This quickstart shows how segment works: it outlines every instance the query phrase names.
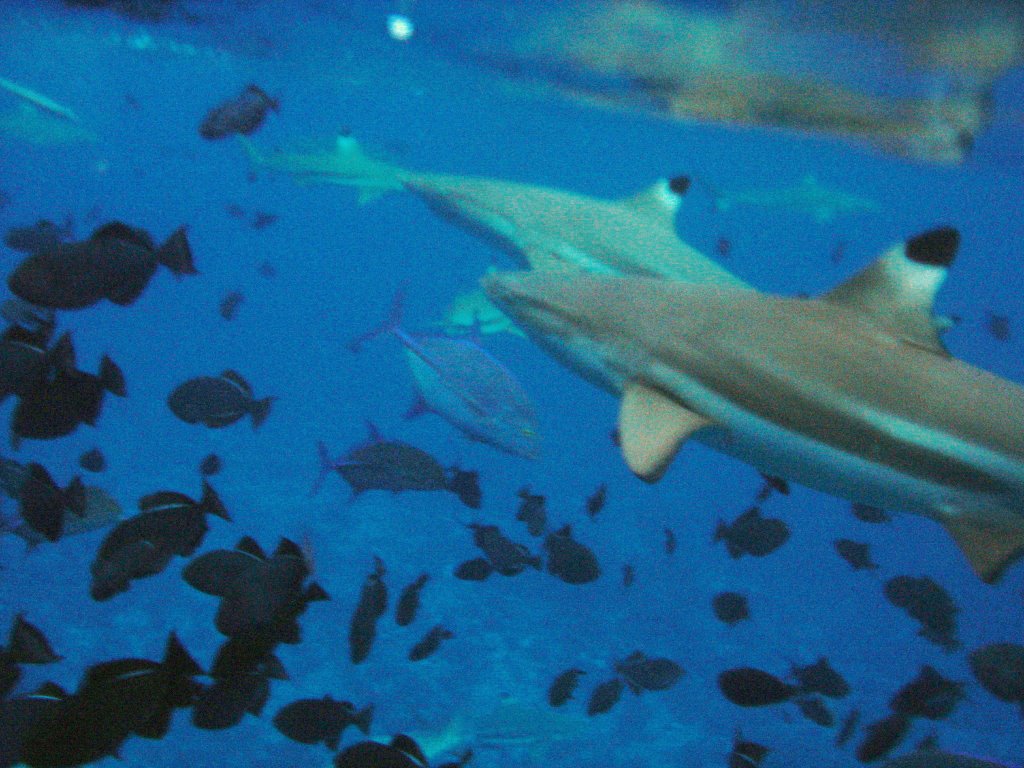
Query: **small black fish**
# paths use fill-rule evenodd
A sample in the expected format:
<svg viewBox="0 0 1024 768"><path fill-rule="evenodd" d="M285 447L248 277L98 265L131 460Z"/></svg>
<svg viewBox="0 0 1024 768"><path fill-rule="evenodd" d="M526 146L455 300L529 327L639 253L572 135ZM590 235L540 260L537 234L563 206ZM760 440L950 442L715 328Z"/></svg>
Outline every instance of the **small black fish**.
<svg viewBox="0 0 1024 768"><path fill-rule="evenodd" d="M890 709L895 713L935 720L946 718L964 696L964 683L946 679L930 665L924 665L915 679L901 688L890 701Z"/></svg>
<svg viewBox="0 0 1024 768"><path fill-rule="evenodd" d="M405 734L399 734L393 737L390 744L385 744L374 741L363 741L345 748L334 759L333 764L334 768L428 768L429 763L417 743ZM456 762L455 766L462 766L463 762Z"/></svg>
<svg viewBox="0 0 1024 768"><path fill-rule="evenodd" d="M890 522L891 518L889 514L880 508L862 503L855 502L851 505L851 509L855 517L863 522L877 524Z"/></svg>
<svg viewBox="0 0 1024 768"><path fill-rule="evenodd" d="M323 743L332 751L337 750L341 735L348 726L354 726L367 735L372 722L373 704L358 711L350 701L337 701L328 695L320 699L301 699L286 705L275 714L273 721L275 728L289 738L300 743L309 744Z"/></svg>
<svg viewBox="0 0 1024 768"><path fill-rule="evenodd" d="M588 700L587 709L587 714L591 716L608 712L620 699L625 684L617 676L596 686Z"/></svg>
<svg viewBox="0 0 1024 768"><path fill-rule="evenodd" d="M250 226L256 230L261 230L273 224L278 220L278 216L275 214L263 211L258 211L254 213L250 222Z"/></svg>
<svg viewBox="0 0 1024 768"><path fill-rule="evenodd" d="M404 588L401 592L396 607L396 623L400 626L406 626L412 623L420 604L420 591L429 579L429 574L423 573L415 580Z"/></svg>
<svg viewBox="0 0 1024 768"><path fill-rule="evenodd" d="M728 757L728 768L759 768L761 761L769 754L769 749L764 745L744 739L738 728L734 735L732 750Z"/></svg>
<svg viewBox="0 0 1024 768"><path fill-rule="evenodd" d="M749 608L747 599L742 593L727 591L715 595L712 602L713 613L719 620L731 626L749 617Z"/></svg>
<svg viewBox="0 0 1024 768"><path fill-rule="evenodd" d="M831 665L826 657L820 657L815 663L804 666L793 665L791 669L793 675L798 681L802 693L818 693L831 698L842 698L849 694L850 688L847 682Z"/></svg>
<svg viewBox="0 0 1024 768"><path fill-rule="evenodd" d="M251 135L261 126L270 110L279 111L279 100L270 97L258 86L250 84L244 88L238 97L223 102L208 112L199 127L199 133L202 138L212 140L223 138L233 134Z"/></svg>
<svg viewBox="0 0 1024 768"><path fill-rule="evenodd" d="M199 466L200 474L204 476L211 476L219 473L222 468L222 461L218 455L211 453L204 457Z"/></svg>
<svg viewBox="0 0 1024 768"><path fill-rule="evenodd" d="M630 564L624 564L622 567L622 583L624 588L628 588L631 587L635 580L635 568Z"/></svg>
<svg viewBox="0 0 1024 768"><path fill-rule="evenodd" d="M387 589L383 581L386 571L381 558L374 556L375 568L365 579L361 589L360 597L350 623L349 638L350 658L353 664L361 663L367 658L375 638L377 621L386 612L388 599Z"/></svg>
<svg viewBox="0 0 1024 768"><path fill-rule="evenodd" d="M603 483L586 499L586 512L591 519L594 519L599 512L604 508L607 498L607 485Z"/></svg>
<svg viewBox="0 0 1024 768"><path fill-rule="evenodd" d="M520 502L516 515L516 519L526 524L528 533L532 536L537 537L543 534L547 526L546 498L542 495L534 494L525 486L518 491Z"/></svg>
<svg viewBox="0 0 1024 768"><path fill-rule="evenodd" d="M870 548L868 544L856 542L845 538L841 538L834 541L833 543L837 553L855 570L874 570L879 567L872 561L870 555Z"/></svg>
<svg viewBox="0 0 1024 768"><path fill-rule="evenodd" d="M439 648L442 641L453 638L454 634L443 626L437 625L428 631L425 636L410 649L408 656L409 660L414 662L425 659L434 654Z"/></svg>
<svg viewBox="0 0 1024 768"><path fill-rule="evenodd" d="M240 306L244 300L244 295L238 291L232 291L225 296L218 305L218 312L222 318L229 321L234 319Z"/></svg>
<svg viewBox="0 0 1024 768"><path fill-rule="evenodd" d="M866 726L866 733L864 738L858 746L855 754L858 760L865 763L877 760L885 756L900 743L908 731L912 718L905 715L893 713L882 719Z"/></svg>
<svg viewBox="0 0 1024 768"><path fill-rule="evenodd" d="M677 540L674 531L668 528L664 528L664 549L666 554L670 555L674 554L677 548Z"/></svg>
<svg viewBox="0 0 1024 768"><path fill-rule="evenodd" d="M727 670L718 675L718 685L723 694L730 702L742 707L757 707L780 703L788 700L798 693L799 689L762 670L750 667L741 667Z"/></svg>
<svg viewBox="0 0 1024 768"><path fill-rule="evenodd" d="M288 675L280 661L272 652L277 640L267 632L257 631L230 638L218 649L210 675L215 682L200 691L192 705L192 723L197 727L209 730L218 730L234 726L248 713L259 716L269 697L271 679L288 680Z"/></svg>
<svg viewBox="0 0 1024 768"><path fill-rule="evenodd" d="M264 261L258 266L258 272L263 278L270 279L276 277L277 273L277 269L272 263Z"/></svg>
<svg viewBox="0 0 1024 768"><path fill-rule="evenodd" d="M473 531L474 544L484 553L487 562L493 570L504 576L513 576L519 574L527 567L532 567L537 569L541 568L541 558L531 554L527 548L513 541L504 535L497 526L471 523L467 526Z"/></svg>
<svg viewBox="0 0 1024 768"><path fill-rule="evenodd" d="M77 476L63 489L58 486L45 468L40 464L33 462L27 465L27 473L21 485L18 498L20 515L27 525L50 541L57 541L63 532L65 512L69 510L79 518L85 514L85 487Z"/></svg>
<svg viewBox="0 0 1024 768"><path fill-rule="evenodd" d="M592 550L572 537L571 527L567 525L557 531L550 534L545 538L544 547L548 554L546 566L548 572L567 583L576 585L594 582L601 574L601 569Z"/></svg>
<svg viewBox="0 0 1024 768"><path fill-rule="evenodd" d="M793 700L804 717L814 723L823 727L829 728L834 725L834 716L828 707L822 699L816 696L800 696Z"/></svg>
<svg viewBox="0 0 1024 768"><path fill-rule="evenodd" d="M755 506L748 510L728 525L720 521L714 535L715 542L724 540L730 556L735 559L747 554L757 557L765 556L775 551L787 541L790 534L788 526L780 519L762 517L759 508Z"/></svg>
<svg viewBox="0 0 1024 768"><path fill-rule="evenodd" d="M457 467L448 467L446 482L446 488L457 496L464 505L472 509L480 509L482 504L482 493L479 483L479 475L478 471L463 470Z"/></svg>
<svg viewBox="0 0 1024 768"><path fill-rule="evenodd" d="M948 652L958 649L961 644L956 637L958 608L946 590L928 577L897 576L890 579L885 583L884 594L892 604L902 609L922 625L918 634L941 647Z"/></svg>
<svg viewBox="0 0 1024 768"><path fill-rule="evenodd" d="M250 416L253 428L258 428L266 418L276 397L272 396L259 399L254 398L252 388L244 378L235 371L227 370L216 376L203 376L190 379L176 387L168 397L168 405L173 413L184 422L191 424L200 423L211 428L220 428L234 423L246 415Z"/></svg>
<svg viewBox="0 0 1024 768"><path fill-rule="evenodd" d="M768 499L772 493L777 492L783 495L790 495L790 489L788 481L780 477L768 475L762 472L760 474L763 479L763 483L755 497L755 503L760 503Z"/></svg>
<svg viewBox="0 0 1024 768"><path fill-rule="evenodd" d="M584 670L576 668L570 668L558 674L548 689L547 697L550 705L555 707L562 706L570 700L578 684L580 676L585 674Z"/></svg>
<svg viewBox="0 0 1024 768"><path fill-rule="evenodd" d="M35 305L57 309L78 309L90 306L104 299L123 306L131 305L141 294L160 265L164 265L177 276L196 274L191 251L184 228L179 228L158 249L148 233L119 222L112 222L99 228L85 241L67 244L33 254L21 262L8 278L8 286L15 295Z"/></svg>
<svg viewBox="0 0 1024 768"><path fill-rule="evenodd" d="M1024 703L1024 645L1012 643L994 643L979 648L969 654L969 663L973 674L983 688L1001 701Z"/></svg>
<svg viewBox="0 0 1024 768"><path fill-rule="evenodd" d="M458 579L465 581L482 581L486 579L494 572L494 568L487 558L479 557L464 562L457 566L453 575Z"/></svg>
<svg viewBox="0 0 1024 768"><path fill-rule="evenodd" d="M615 664L615 670L624 680L634 694L638 695L643 691L665 690L675 685L685 672L676 662L666 658L650 658L640 651L635 651L623 660Z"/></svg>
<svg viewBox="0 0 1024 768"><path fill-rule="evenodd" d="M1011 332L1010 318L1008 316L987 311L986 314L986 326L991 336L998 341L1006 341L1010 338Z"/></svg>
<svg viewBox="0 0 1024 768"><path fill-rule="evenodd" d="M106 459L102 452L99 448L95 447L80 455L78 462L81 468L94 473L102 472L106 467Z"/></svg>
<svg viewBox="0 0 1024 768"><path fill-rule="evenodd" d="M69 215L61 226L49 220L42 219L31 225L10 228L6 233L3 241L6 246L14 250L30 255L44 251L55 249L74 237L74 224L72 219Z"/></svg>

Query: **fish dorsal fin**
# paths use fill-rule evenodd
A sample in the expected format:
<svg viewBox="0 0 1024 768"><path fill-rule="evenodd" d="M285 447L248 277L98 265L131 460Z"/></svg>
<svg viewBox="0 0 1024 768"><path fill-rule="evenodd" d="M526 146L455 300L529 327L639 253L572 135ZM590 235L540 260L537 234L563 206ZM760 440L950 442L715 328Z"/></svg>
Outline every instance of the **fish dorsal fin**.
<svg viewBox="0 0 1024 768"><path fill-rule="evenodd" d="M822 296L824 300L856 309L870 316L897 336L912 344L944 355L948 354L937 334L946 327L942 319L934 316L933 307L936 294L944 281L959 244L959 232L954 228L942 227L928 231L890 249L863 270Z"/></svg>
<svg viewBox="0 0 1024 768"><path fill-rule="evenodd" d="M968 560L972 568L981 579L987 583L993 583L998 580L1007 566L1024 554L1024 530L978 526L965 521L961 518L951 518L942 521L944 526Z"/></svg>
<svg viewBox="0 0 1024 768"><path fill-rule="evenodd" d="M638 382L634 382L627 385L624 391L619 415L618 428L622 453L629 468L642 479L648 482L655 482L661 477L679 449L688 437L699 429L712 424L710 420L692 411L659 391Z"/></svg>
<svg viewBox="0 0 1024 768"><path fill-rule="evenodd" d="M220 373L220 377L228 381L236 387L248 398L252 398L253 395L251 387L247 381L238 373L233 370L229 369Z"/></svg>
<svg viewBox="0 0 1024 768"><path fill-rule="evenodd" d="M155 245L148 233L119 221L115 221L101 226L94 231L90 237L92 241L111 240L117 240L130 242L147 251L155 251Z"/></svg>
<svg viewBox="0 0 1024 768"><path fill-rule="evenodd" d="M658 179L654 184L635 194L622 200L621 204L625 207L629 208L642 215L663 223L667 226L674 229L674 218L680 207L682 198L690 187L690 178L683 175L669 179L665 178Z"/></svg>

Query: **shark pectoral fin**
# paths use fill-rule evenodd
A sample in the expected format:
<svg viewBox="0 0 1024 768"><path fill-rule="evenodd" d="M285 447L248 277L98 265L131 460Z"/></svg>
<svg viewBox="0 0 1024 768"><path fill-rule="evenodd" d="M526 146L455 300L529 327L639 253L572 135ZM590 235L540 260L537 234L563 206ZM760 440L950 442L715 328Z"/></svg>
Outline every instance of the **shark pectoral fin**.
<svg viewBox="0 0 1024 768"><path fill-rule="evenodd" d="M942 318L934 316L934 301L937 292L942 285L959 246L959 233L951 227L941 227L923 233L893 247L860 272L822 296L824 300L853 308L869 316L896 336L912 344L945 355L949 355L938 336L945 327Z"/></svg>
<svg viewBox="0 0 1024 768"><path fill-rule="evenodd" d="M655 482L663 475L671 461L687 438L697 430L711 424L710 420L694 412L657 390L635 382L625 386L619 415L618 428L621 449L625 460L631 471L647 482Z"/></svg>
<svg viewBox="0 0 1024 768"><path fill-rule="evenodd" d="M959 519L948 519L943 521L944 526L968 560L972 568L984 582L993 583L999 579L1006 567L1024 553L1024 530L978 526Z"/></svg>

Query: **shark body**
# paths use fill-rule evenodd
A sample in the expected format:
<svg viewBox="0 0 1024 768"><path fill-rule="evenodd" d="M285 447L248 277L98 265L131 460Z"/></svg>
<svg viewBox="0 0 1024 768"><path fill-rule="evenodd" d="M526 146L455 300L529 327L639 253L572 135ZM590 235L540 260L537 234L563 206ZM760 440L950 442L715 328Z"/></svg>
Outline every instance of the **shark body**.
<svg viewBox="0 0 1024 768"><path fill-rule="evenodd" d="M633 196L616 200L600 199L568 191L490 178L420 172L398 167L367 156L353 137L339 137L333 152L315 154L259 153L249 141L244 142L253 164L270 170L287 173L300 181L340 184L358 187L363 200L393 190L407 190L420 198L438 215L479 236L511 256L520 267L535 269L639 275L740 286L747 283L678 237L673 222L690 181L684 177L661 179Z"/></svg>
<svg viewBox="0 0 1024 768"><path fill-rule="evenodd" d="M629 467L644 480L657 481L690 436L774 474L856 501L931 517L946 526L981 578L993 582L1024 547L1024 388L952 357L940 345L931 311L933 300L959 243L956 231L938 228L896 247L854 277L818 299L788 299L745 288L617 276L509 273L484 277L486 293L542 346L577 373L623 398L618 422L622 451Z"/></svg>
<svg viewBox="0 0 1024 768"><path fill-rule="evenodd" d="M758 189L729 193L722 193L712 189L712 195L716 210L726 211L736 206L749 206L809 213L819 223L829 222L841 215L874 212L880 208L875 201L820 183L812 174L803 178L799 184L772 189Z"/></svg>

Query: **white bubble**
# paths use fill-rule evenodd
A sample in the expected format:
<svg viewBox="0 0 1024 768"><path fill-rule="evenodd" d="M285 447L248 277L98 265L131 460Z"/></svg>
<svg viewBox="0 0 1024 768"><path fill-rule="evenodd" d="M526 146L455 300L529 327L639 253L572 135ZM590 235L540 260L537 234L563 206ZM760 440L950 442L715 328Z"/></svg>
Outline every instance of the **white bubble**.
<svg viewBox="0 0 1024 768"><path fill-rule="evenodd" d="M394 40L402 42L409 40L412 36L414 32L414 24L409 18L401 14L389 14L386 21L388 35Z"/></svg>

